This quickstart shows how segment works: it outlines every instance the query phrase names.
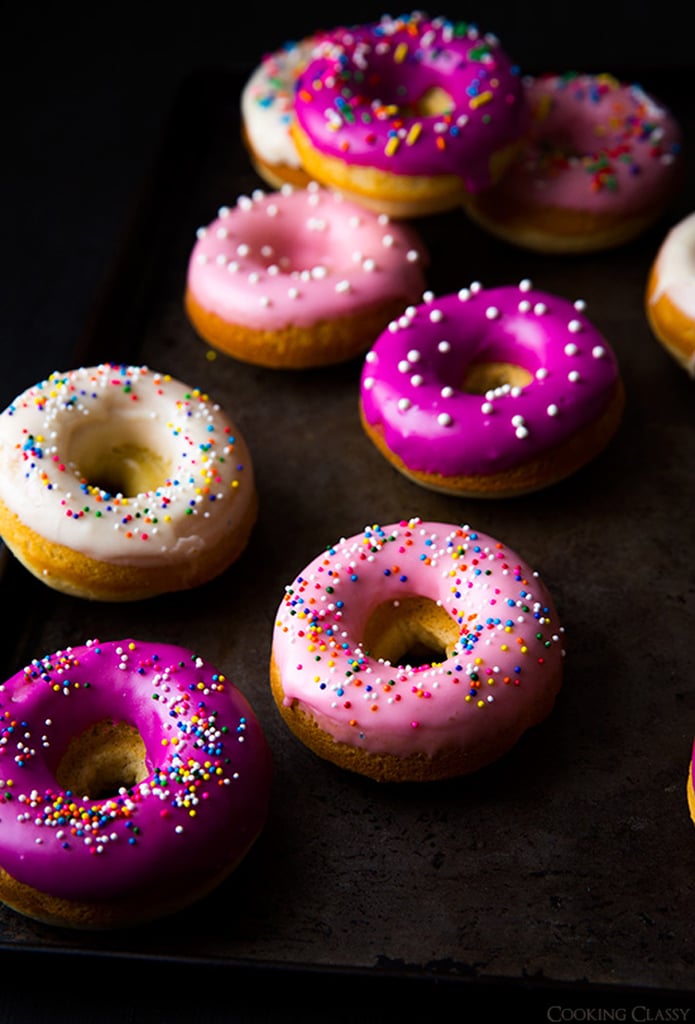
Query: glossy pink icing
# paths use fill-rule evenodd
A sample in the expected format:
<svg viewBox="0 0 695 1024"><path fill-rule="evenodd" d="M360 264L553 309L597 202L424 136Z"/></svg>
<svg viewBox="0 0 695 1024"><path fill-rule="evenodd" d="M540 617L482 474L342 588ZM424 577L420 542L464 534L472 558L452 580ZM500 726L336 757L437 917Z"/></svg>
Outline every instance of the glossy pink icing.
<svg viewBox="0 0 695 1024"><path fill-rule="evenodd" d="M410 469L449 476L496 473L517 466L561 444L601 414L614 394L619 372L614 351L583 313L584 303L571 301L534 289L529 281L516 285L485 289L477 283L456 293L434 298L408 309L379 336L365 358L360 385L360 402L367 424L383 427L385 442ZM525 368L533 378L525 387L501 386L482 395L463 392L460 387L471 364L494 361L510 362Z"/></svg>
<svg viewBox="0 0 695 1024"><path fill-rule="evenodd" d="M277 613L273 637L273 655L280 672L287 706L295 702L335 739L371 752L386 752L401 756L421 751L431 756L448 746L471 747L490 740L513 721L531 722L536 706L559 688L564 654L562 628L547 587L525 561L499 541L470 527L413 519L386 526L370 525L360 534L339 541L320 554L289 585ZM412 668L376 659L363 649L363 634L372 611L383 602L395 602L416 595L440 603L458 625L460 637L451 656L434 665Z"/></svg>
<svg viewBox="0 0 695 1024"><path fill-rule="evenodd" d="M253 464L244 438L221 407L200 390L150 368L105 364L55 373L24 391L0 414L0 499L28 526L46 538L104 562L150 566L187 561L243 521L255 496ZM84 451L101 446L105 452L122 443L137 444L161 456L165 469L160 487L137 495L111 495L86 481L80 467Z"/></svg>
<svg viewBox="0 0 695 1024"><path fill-rule="evenodd" d="M182 647L127 639L72 647L33 661L0 686L0 866L16 879L39 890L70 900L104 902L147 893L148 888L172 887L172 895L201 884L244 855L266 822L272 779L272 758L260 725L245 696L208 662ZM146 746L149 777L126 791L97 800L62 791L55 778L56 767L70 740L89 726L109 718L136 726Z"/></svg>
<svg viewBox="0 0 695 1024"><path fill-rule="evenodd" d="M505 196L522 203L595 212L627 213L661 201L662 193L673 188L681 161L682 141L679 125L671 113L652 98L638 85L622 83L610 75L567 74L532 77L524 81L527 102L534 115L528 144L499 186Z"/></svg>
<svg viewBox="0 0 695 1024"><path fill-rule="evenodd" d="M204 308L225 320L259 330L275 330L291 325L310 327L321 321L354 314L399 297L421 295L424 285L425 251L414 230L360 206L312 183L306 190L286 186L277 192L255 191L252 196L241 196L234 207L221 209L217 218L199 232L189 260L188 286L194 298Z"/></svg>
<svg viewBox="0 0 695 1024"><path fill-rule="evenodd" d="M520 75L494 36L481 34L475 26L414 13L397 19L386 16L377 23L334 30L317 48L313 61L298 75L295 96L295 119L317 149L351 164L374 167L399 175L458 175L472 193L490 184L490 157L499 150L517 141L527 126L527 114ZM443 89L454 101L449 113L422 115L412 109L430 89Z"/></svg>

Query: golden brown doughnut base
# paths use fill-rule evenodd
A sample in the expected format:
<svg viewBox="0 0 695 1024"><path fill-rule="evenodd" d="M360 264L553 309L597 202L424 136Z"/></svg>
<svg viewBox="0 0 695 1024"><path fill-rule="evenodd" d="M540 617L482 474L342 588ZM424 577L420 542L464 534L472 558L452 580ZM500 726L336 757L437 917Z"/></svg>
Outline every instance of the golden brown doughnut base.
<svg viewBox="0 0 695 1024"><path fill-rule="evenodd" d="M57 543L52 543L28 527L0 501L0 533L7 547L29 572L51 588L74 597L110 602L135 601L199 586L218 576L239 557L246 546L257 517L258 501L255 491L246 513L236 528L227 530L219 544L173 564L167 564L164 555L161 565L144 567L102 562Z"/></svg>
<svg viewBox="0 0 695 1024"><path fill-rule="evenodd" d="M285 705L282 681L275 659L271 654L270 672L271 690L280 715L294 736L317 756L341 768L361 775L381 783L435 782L471 774L494 762L510 751L528 729L541 723L551 712L561 684L561 674L552 686L548 686L532 709L527 708L524 714L505 731L496 734L493 742L470 749L460 748L446 748L431 757L423 753L415 753L404 757L391 754L368 752L335 740L317 724L315 720L296 703Z"/></svg>
<svg viewBox="0 0 695 1024"><path fill-rule="evenodd" d="M234 863L227 864L213 876L202 880L197 876L171 885L167 891L150 886L146 891L132 894L110 902L82 902L65 899L35 889L19 881L0 867L0 902L26 917L53 926L82 930L104 930L139 926L179 912L207 896L226 880L239 865L255 841L255 836Z"/></svg>
<svg viewBox="0 0 695 1024"><path fill-rule="evenodd" d="M394 318L402 313L408 302L420 300L421 296L407 295L374 306L352 315L321 321L311 327L304 328L291 324L275 331L250 328L241 324L229 322L203 308L187 288L184 299L187 316L200 337L216 349L243 362L274 369L305 369L323 367L345 362L363 353Z"/></svg>
<svg viewBox="0 0 695 1024"><path fill-rule="evenodd" d="M327 187L332 188L363 206L396 219L417 218L451 210L463 204L467 194L463 180L458 175L418 176L393 174L376 168L354 165L316 150L301 127L295 122L290 130L303 166L310 176ZM496 182L519 150L516 144L493 155L490 162L492 180Z"/></svg>
<svg viewBox="0 0 695 1024"><path fill-rule="evenodd" d="M257 174L269 185L276 190L287 184L297 189L306 188L311 181L310 177L303 168L283 163L271 163L263 159L253 146L246 132L242 126L242 140L248 152L249 158Z"/></svg>
<svg viewBox="0 0 695 1024"><path fill-rule="evenodd" d="M585 211L530 205L525 207L511 200L504 192L502 185L473 196L465 196L464 208L472 220L492 235L514 246L539 253L556 254L595 252L617 247L634 239L654 223L667 206L667 197L660 197L659 203L640 213L616 216L596 214Z"/></svg>
<svg viewBox="0 0 695 1024"><path fill-rule="evenodd" d="M646 295L646 315L652 331L657 339L691 377L695 377L695 322L684 315L681 309L674 305L667 294L662 294L657 299L658 283L656 268L654 265L649 273Z"/></svg>
<svg viewBox="0 0 695 1024"><path fill-rule="evenodd" d="M693 789L692 776L693 765L691 760L688 771L687 783L686 788L689 811L694 824L695 824L695 790Z"/></svg>
<svg viewBox="0 0 695 1024"><path fill-rule="evenodd" d="M541 457L531 460L505 472L493 474L450 477L409 469L399 456L389 450L385 442L383 430L379 425L373 427L366 420L360 404L360 419L364 430L375 446L392 466L412 481L430 490L462 497L499 499L514 497L540 490L569 477L597 456L608 444L620 425L625 402L624 385L620 382L604 413L595 421L573 435L566 443L551 450Z"/></svg>

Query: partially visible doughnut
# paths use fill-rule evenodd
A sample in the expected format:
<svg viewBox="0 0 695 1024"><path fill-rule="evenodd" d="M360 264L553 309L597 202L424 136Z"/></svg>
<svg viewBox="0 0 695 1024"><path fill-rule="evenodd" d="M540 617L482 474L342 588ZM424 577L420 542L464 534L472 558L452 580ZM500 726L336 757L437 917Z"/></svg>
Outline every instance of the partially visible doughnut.
<svg viewBox="0 0 695 1024"><path fill-rule="evenodd" d="M54 373L17 397L0 415L0 536L19 561L44 584L73 596L104 601L137 600L201 585L224 572L243 553L256 520L258 501L251 456L242 434L218 404L199 390L150 368L107 364Z"/></svg>
<svg viewBox="0 0 695 1024"><path fill-rule="evenodd" d="M409 308L378 337L365 358L360 387L360 417L367 436L394 467L415 482L431 490L471 497L502 498L538 490L568 477L599 454L617 431L624 405L624 390L616 356L604 337L585 315L583 302L574 302L533 288L526 279L518 285L485 289L477 282L453 295L427 296L422 304Z"/></svg>
<svg viewBox="0 0 695 1024"><path fill-rule="evenodd" d="M507 753L527 729L541 722L551 711L563 680L564 632L547 587L523 559L503 543L466 525L426 522L416 517L389 525L369 525L360 534L338 540L313 559L287 587L276 616L273 634L270 673L272 691L279 713L291 732L321 759L381 782L422 782L469 774Z"/></svg>
<svg viewBox="0 0 695 1024"><path fill-rule="evenodd" d="M272 188L280 188L284 183L297 187L306 187L311 179L303 168L291 135L290 127L294 116L294 85L298 74L309 58L318 37L313 36L297 42L290 42L263 57L248 79L242 90L241 100L242 138L257 172Z"/></svg>
<svg viewBox="0 0 695 1024"><path fill-rule="evenodd" d="M80 929L130 927L182 910L221 884L244 859L262 831L268 814L273 769L271 754L258 719L244 694L214 666L192 651L179 646L127 639L107 642L92 641L34 659L0 686L0 900L20 913L51 925Z"/></svg>
<svg viewBox="0 0 695 1024"><path fill-rule="evenodd" d="M258 191L238 199L235 207L223 207L214 221L199 231L190 256L184 302L189 319L199 335L213 347L242 361L271 368L300 369L340 363L363 353L374 338L407 303L419 299L424 288L427 253L415 232L409 226L397 224L313 183L305 189L284 188L277 192Z"/></svg>
<svg viewBox="0 0 695 1024"><path fill-rule="evenodd" d="M344 193L362 204L395 217L421 216L457 207L468 193L476 192L496 181L517 151L528 117L519 72L494 35L481 33L475 25L414 13L396 18L385 16L376 23L327 31L297 81L291 130L303 166L313 178Z"/></svg>
<svg viewBox="0 0 695 1024"><path fill-rule="evenodd" d="M646 315L653 333L667 351L686 371L690 376L695 377L695 212L686 217L670 229L662 243L649 272L646 291Z"/></svg>
<svg viewBox="0 0 695 1024"><path fill-rule="evenodd" d="M621 82L612 75L569 74L545 75L524 80L527 102L534 114L528 142L496 186L467 198L465 206L474 220L497 237L525 249L553 253L593 252L629 242L654 223L672 202L683 178L682 131L672 113L638 86Z"/></svg>

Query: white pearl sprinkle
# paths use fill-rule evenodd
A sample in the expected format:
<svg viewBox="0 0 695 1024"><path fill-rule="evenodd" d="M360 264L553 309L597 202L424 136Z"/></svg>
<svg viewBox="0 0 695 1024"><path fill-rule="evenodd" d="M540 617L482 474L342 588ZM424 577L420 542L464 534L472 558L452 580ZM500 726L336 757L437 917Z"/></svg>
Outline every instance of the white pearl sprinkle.
<svg viewBox="0 0 695 1024"><path fill-rule="evenodd" d="M548 372L547 368L542 367L537 370L535 375L537 380L543 380L547 378Z"/></svg>
<svg viewBox="0 0 695 1024"><path fill-rule="evenodd" d="M450 386L444 386L441 390L441 396L445 398L449 398L453 396L455 390Z"/></svg>
<svg viewBox="0 0 695 1024"><path fill-rule="evenodd" d="M492 403L486 400L481 407L481 411L485 414L491 414L494 408Z"/></svg>
<svg viewBox="0 0 695 1024"><path fill-rule="evenodd" d="M450 426L452 423L452 417L447 413L440 413L437 418L437 422L442 426Z"/></svg>
<svg viewBox="0 0 695 1024"><path fill-rule="evenodd" d="M592 350L592 356L598 359L604 357L605 353L605 348L600 345L596 345Z"/></svg>
<svg viewBox="0 0 695 1024"><path fill-rule="evenodd" d="M430 312L429 318L431 322L441 322L443 315L440 309L435 309Z"/></svg>
<svg viewBox="0 0 695 1024"><path fill-rule="evenodd" d="M407 354L407 358L410 363L417 363L420 358L420 351L412 349Z"/></svg>
<svg viewBox="0 0 695 1024"><path fill-rule="evenodd" d="M567 343L569 344L565 345L564 352L567 356L575 356L578 352L578 348L576 344L572 343Z"/></svg>
<svg viewBox="0 0 695 1024"><path fill-rule="evenodd" d="M520 312L525 313L531 310L532 306L529 300L526 299L519 302L518 308Z"/></svg>
<svg viewBox="0 0 695 1024"><path fill-rule="evenodd" d="M489 306L485 311L485 315L488 320L498 319L500 315L500 312L498 308L493 306Z"/></svg>
<svg viewBox="0 0 695 1024"><path fill-rule="evenodd" d="M552 417L554 417L558 415L559 410L557 405L553 403L547 407L547 414Z"/></svg>
<svg viewBox="0 0 695 1024"><path fill-rule="evenodd" d="M420 387L423 383L423 377L418 374L414 374L411 378L411 384L415 387Z"/></svg>
<svg viewBox="0 0 695 1024"><path fill-rule="evenodd" d="M363 382L363 386L366 390L370 390L373 388L375 381L373 377L365 377Z"/></svg>
<svg viewBox="0 0 695 1024"><path fill-rule="evenodd" d="M578 371L574 370L568 374L568 380L571 382L576 382L580 380L580 375Z"/></svg>
<svg viewBox="0 0 695 1024"><path fill-rule="evenodd" d="M569 322L568 326L568 330L572 333L579 333L582 329L582 322L576 319L574 319Z"/></svg>
<svg viewBox="0 0 695 1024"><path fill-rule="evenodd" d="M447 353L451 350L451 346L449 342L445 340L441 340L438 344L438 350L443 353Z"/></svg>
<svg viewBox="0 0 695 1024"><path fill-rule="evenodd" d="M409 372L411 368L409 363L405 360L400 360L398 364L398 368L399 372L404 373Z"/></svg>
<svg viewBox="0 0 695 1024"><path fill-rule="evenodd" d="M533 310L536 315L544 315L547 311L547 307L545 303L541 302L538 302L534 305Z"/></svg>
<svg viewBox="0 0 695 1024"><path fill-rule="evenodd" d="M407 411L411 407L411 403L409 399L405 397L399 399L398 403L398 409L403 412Z"/></svg>

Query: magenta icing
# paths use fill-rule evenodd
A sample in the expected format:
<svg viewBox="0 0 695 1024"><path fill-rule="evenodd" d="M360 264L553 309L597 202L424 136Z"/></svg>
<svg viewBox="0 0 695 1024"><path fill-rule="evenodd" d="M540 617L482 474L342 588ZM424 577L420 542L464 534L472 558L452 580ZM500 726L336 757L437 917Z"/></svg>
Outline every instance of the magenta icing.
<svg viewBox="0 0 695 1024"><path fill-rule="evenodd" d="M660 201L662 193L672 188L682 157L682 140L679 125L671 113L652 98L638 85L622 83L610 75L550 74L524 80L528 105L534 114L528 144L499 187L512 200L539 205L599 212L626 213Z"/></svg>
<svg viewBox="0 0 695 1024"><path fill-rule="evenodd" d="M36 659L0 686L0 866L22 883L63 898L80 901L112 901L142 892L146 900L148 887L194 888L244 855L265 823L272 778L271 755L259 723L245 696L209 663L182 647L127 640L104 642L94 641ZM146 747L149 776L126 792L100 800L62 792L55 778L56 767L70 740L91 725L108 718L136 725Z"/></svg>
<svg viewBox="0 0 695 1024"><path fill-rule="evenodd" d="M314 58L298 76L295 88L295 119L318 150L352 164L374 167L399 175L458 175L470 191L477 191L490 184L490 159L497 151L518 140L527 126L527 113L520 74L494 36L481 34L474 25L427 17L419 12L399 18L385 17L373 24L337 29L315 48ZM430 89L442 89L454 102L448 113L423 115L411 109Z"/></svg>
<svg viewBox="0 0 695 1024"><path fill-rule="evenodd" d="M429 298L421 305L409 308L379 336L365 359L359 396L366 423L383 428L386 445L412 470L449 476L496 473L524 463L563 443L604 411L615 393L620 371L612 348L583 313L583 302L572 302L533 288L527 280L517 285L485 289L477 283L455 294ZM492 361L510 362L525 368L533 378L525 387L503 385L482 395L461 391L466 370L472 363Z"/></svg>
<svg viewBox="0 0 695 1024"><path fill-rule="evenodd" d="M560 687L565 635L548 589L524 559L498 540L469 527L412 519L389 525L370 525L360 534L340 540L315 557L288 587L279 607L273 637L273 656L279 670L287 706L294 702L336 740L370 751L404 756L420 751L431 756L450 746L469 748L494 742L494 737L519 725L519 732L539 718ZM385 602L396 602L416 595L439 603L458 625L459 637L454 650L439 663L414 668L377 659L364 649L364 629L373 609Z"/></svg>

